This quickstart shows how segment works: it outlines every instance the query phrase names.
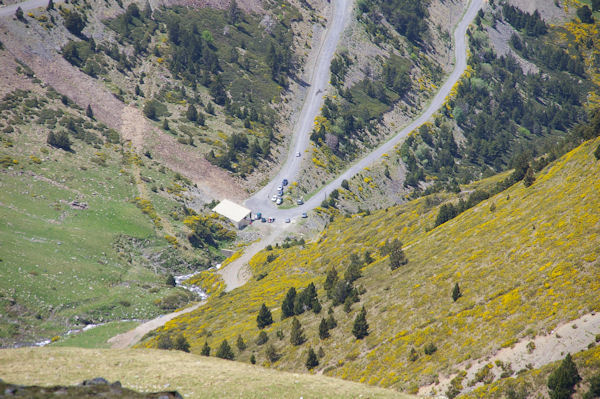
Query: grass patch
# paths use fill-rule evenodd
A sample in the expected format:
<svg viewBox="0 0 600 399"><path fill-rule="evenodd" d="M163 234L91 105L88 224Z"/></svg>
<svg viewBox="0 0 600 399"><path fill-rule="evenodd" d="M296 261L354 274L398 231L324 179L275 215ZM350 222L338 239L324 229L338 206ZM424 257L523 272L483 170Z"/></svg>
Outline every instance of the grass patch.
<svg viewBox="0 0 600 399"><path fill-rule="evenodd" d="M92 348L109 348L110 344L106 341L114 336L132 329L141 323L134 321L124 321L122 322L112 322L78 333L66 336L51 344L54 347L69 347Z"/></svg>

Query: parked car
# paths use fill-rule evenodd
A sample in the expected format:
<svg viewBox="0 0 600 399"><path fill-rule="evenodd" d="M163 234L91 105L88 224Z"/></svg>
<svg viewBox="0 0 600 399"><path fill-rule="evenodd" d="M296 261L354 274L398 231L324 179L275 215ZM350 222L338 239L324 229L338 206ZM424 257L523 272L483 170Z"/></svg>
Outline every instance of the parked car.
<svg viewBox="0 0 600 399"><path fill-rule="evenodd" d="M277 199L277 195L275 194L271 197L271 201L275 202Z"/></svg>
<svg viewBox="0 0 600 399"><path fill-rule="evenodd" d="M300 157L301 155L301 153L300 152L296 152L296 157Z"/></svg>
<svg viewBox="0 0 600 399"><path fill-rule="evenodd" d="M277 192L277 196L280 197L284 196L283 195L283 190L281 190Z"/></svg>
<svg viewBox="0 0 600 399"><path fill-rule="evenodd" d="M302 218L307 218L307 216L308 218L307 213L302 213Z"/></svg>
<svg viewBox="0 0 600 399"><path fill-rule="evenodd" d="M286 218L285 221L285 223L290 223L291 222L290 218Z"/></svg>
<svg viewBox="0 0 600 399"><path fill-rule="evenodd" d="M266 218L262 217L264 218L261 218L261 222L264 223L266 222Z"/></svg>
<svg viewBox="0 0 600 399"><path fill-rule="evenodd" d="M262 218L262 214L261 212L257 212L256 215L256 220L260 220Z"/></svg>
<svg viewBox="0 0 600 399"><path fill-rule="evenodd" d="M282 198L280 197L278 197L276 201L277 206L278 205L281 205L282 203Z"/></svg>
<svg viewBox="0 0 600 399"><path fill-rule="evenodd" d="M303 203L304 203L302 198L298 198L300 199L297 199L297 205L303 205Z"/></svg>
<svg viewBox="0 0 600 399"><path fill-rule="evenodd" d="M268 223L273 223L275 220L275 218L271 217L268 218Z"/></svg>
<svg viewBox="0 0 600 399"><path fill-rule="evenodd" d="M286 178L284 178L282 182L283 187L284 186L287 186L288 184L288 179Z"/></svg>
<svg viewBox="0 0 600 399"><path fill-rule="evenodd" d="M283 185L282 187L281 185L277 187L277 191L282 191L283 189Z"/></svg>

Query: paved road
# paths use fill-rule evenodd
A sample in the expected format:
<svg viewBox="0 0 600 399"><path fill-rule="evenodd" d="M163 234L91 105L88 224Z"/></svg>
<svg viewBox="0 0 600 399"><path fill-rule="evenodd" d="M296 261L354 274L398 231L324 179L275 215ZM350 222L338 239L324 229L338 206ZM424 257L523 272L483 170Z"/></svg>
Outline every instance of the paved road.
<svg viewBox="0 0 600 399"><path fill-rule="evenodd" d="M275 192L284 177L291 181L296 177L300 166L300 158L294 157L297 151L305 156L304 151L309 146L309 137L312 127L323 101L322 97L315 95L319 90L323 91L329 78L329 65L344 23L337 20L346 18L345 10L349 9L348 0L339 0L335 2L336 11L327 39L333 42L324 45L325 49L322 56L319 60L319 66L315 70L318 75L313 77L314 82L309 93L296 130L293 145L288 160L274 180L246 201L245 205L255 212L260 211L266 216L276 217L276 223L282 223L285 218L293 218L318 206L331 191L339 187L344 179L349 179L365 168L376 162L383 154L392 150L404 137L430 119L433 114L443 105L453 86L457 83L467 66L467 56L466 31L470 23L474 19L484 0L471 0L466 12L454 31L455 55L455 67L443 86L420 116L385 143L354 164L337 178L321 189L301 206L290 209L280 209L269 199Z"/></svg>
<svg viewBox="0 0 600 399"><path fill-rule="evenodd" d="M297 208L294 210L284 211L276 209L276 205L269 200L285 177L291 182L295 180L300 170L302 158L295 155L299 151L305 157L305 151L309 146L309 137L313 127L315 118L319 113L324 101L323 95L329 83L331 61L334 55L340 38L346 25L349 21L352 13L353 0L333 0L333 9L321 47L318 54L309 83L309 88L298 121L295 126L288 156L286 161L275 178L258 192L245 201L245 205L254 211L264 211L267 215L281 218L297 216L310 207Z"/></svg>
<svg viewBox="0 0 600 399"><path fill-rule="evenodd" d="M0 7L0 17L9 16L14 16L17 9L19 6L25 12L29 10L41 7L46 7L48 3L48 0L29 0L15 4ZM64 1L62 0L54 0L55 5L56 5Z"/></svg>

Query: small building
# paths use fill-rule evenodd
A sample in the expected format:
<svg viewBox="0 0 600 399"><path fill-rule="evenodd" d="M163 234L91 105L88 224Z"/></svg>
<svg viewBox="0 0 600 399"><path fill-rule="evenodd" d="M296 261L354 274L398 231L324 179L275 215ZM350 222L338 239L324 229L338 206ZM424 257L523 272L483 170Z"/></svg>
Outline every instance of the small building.
<svg viewBox="0 0 600 399"><path fill-rule="evenodd" d="M241 229L247 225L251 223L251 211L248 209L229 200L223 199L213 210L213 211L227 218L236 225L238 229Z"/></svg>

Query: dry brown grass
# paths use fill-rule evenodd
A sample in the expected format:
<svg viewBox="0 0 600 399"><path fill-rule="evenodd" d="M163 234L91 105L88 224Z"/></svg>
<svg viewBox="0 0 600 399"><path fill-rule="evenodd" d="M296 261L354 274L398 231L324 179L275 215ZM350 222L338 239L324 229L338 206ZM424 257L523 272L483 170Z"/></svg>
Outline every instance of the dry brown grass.
<svg viewBox="0 0 600 399"><path fill-rule="evenodd" d="M85 379L101 376L111 381L120 380L124 387L140 391L176 390L187 398L354 398L358 397L373 398L411 398L406 395L393 391L322 376L281 372L241 363L193 355L177 351L145 350L110 350L70 348L46 348L8 349L0 351L0 377L7 382L21 384L51 385L60 384L70 385L80 383Z"/></svg>

